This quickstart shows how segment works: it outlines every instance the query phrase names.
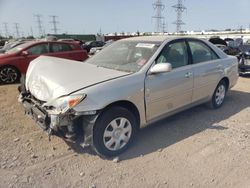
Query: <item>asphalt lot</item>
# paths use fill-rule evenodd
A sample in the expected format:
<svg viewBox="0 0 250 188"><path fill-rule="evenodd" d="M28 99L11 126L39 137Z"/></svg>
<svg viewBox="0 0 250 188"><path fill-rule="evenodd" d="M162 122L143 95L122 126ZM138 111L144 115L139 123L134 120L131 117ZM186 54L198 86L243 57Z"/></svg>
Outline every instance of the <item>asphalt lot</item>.
<svg viewBox="0 0 250 188"><path fill-rule="evenodd" d="M194 108L158 122L151 126L140 131L133 145L123 155L119 156L119 162L103 159L96 155L90 154L76 147L72 148L60 138L55 137L49 142L47 135L38 128L32 120L25 116L21 106L17 101L17 85L0 85L0 129L1 133L0 142L0 187L85 187L193 187L250 187L250 89L250 77L239 78L237 85L229 92L223 107L217 110L211 110L203 105Z"/></svg>

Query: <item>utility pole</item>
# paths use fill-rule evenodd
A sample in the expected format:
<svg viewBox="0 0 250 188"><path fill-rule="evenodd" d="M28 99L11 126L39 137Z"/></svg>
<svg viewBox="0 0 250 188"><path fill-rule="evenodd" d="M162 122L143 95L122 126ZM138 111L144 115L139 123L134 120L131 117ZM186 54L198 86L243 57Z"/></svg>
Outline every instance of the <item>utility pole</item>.
<svg viewBox="0 0 250 188"><path fill-rule="evenodd" d="M36 19L37 24L38 26L39 36L41 37L43 34L43 30L41 18L43 16L39 14L35 14L34 16Z"/></svg>
<svg viewBox="0 0 250 188"><path fill-rule="evenodd" d="M49 23L52 23L53 26L52 31L55 33L53 34L58 34L58 30L59 30L57 27L57 25L60 23L56 20L58 17L59 16L52 15L48 17L51 17L52 21Z"/></svg>
<svg viewBox="0 0 250 188"><path fill-rule="evenodd" d="M14 28L16 32L16 38L20 38L19 27L20 29L19 24L20 23L14 23Z"/></svg>
<svg viewBox="0 0 250 188"><path fill-rule="evenodd" d="M155 19L155 32L160 32L160 31L162 27L162 21L164 18L162 15L163 10L165 9L165 4L164 6L161 0L156 0L154 4L153 2L153 7L155 11L155 15L151 18Z"/></svg>
<svg viewBox="0 0 250 188"><path fill-rule="evenodd" d="M178 0L177 4L173 6L172 6L175 10L177 13L177 18L175 22L172 23L176 25L176 32L179 33L180 33L181 29L181 26L186 24L182 21L182 13L187 9L183 4L182 0Z"/></svg>
<svg viewBox="0 0 250 188"><path fill-rule="evenodd" d="M9 23L5 22L3 24L5 32L5 37L8 38L9 36L8 24Z"/></svg>

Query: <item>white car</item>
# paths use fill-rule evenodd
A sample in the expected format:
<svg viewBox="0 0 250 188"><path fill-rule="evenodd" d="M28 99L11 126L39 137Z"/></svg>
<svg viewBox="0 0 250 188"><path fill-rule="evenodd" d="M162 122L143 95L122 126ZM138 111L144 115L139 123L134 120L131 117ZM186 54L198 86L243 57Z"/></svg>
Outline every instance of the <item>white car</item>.
<svg viewBox="0 0 250 188"><path fill-rule="evenodd" d="M184 37L172 38L160 36L158 37L137 37L125 39L115 42L84 62L79 62L51 57L42 56L34 60L30 65L27 72L25 84L22 85L19 100L24 105L26 114L31 115L40 126L50 134L56 134L61 133L62 137L72 138L78 136L84 136L84 144L90 146L99 154L105 156L114 156L120 154L127 148L134 138L138 129L142 128L155 121L202 103L210 103L210 107L217 108L222 107L227 91L236 84L238 77L238 62L236 57L228 56L212 44L205 40Z"/></svg>

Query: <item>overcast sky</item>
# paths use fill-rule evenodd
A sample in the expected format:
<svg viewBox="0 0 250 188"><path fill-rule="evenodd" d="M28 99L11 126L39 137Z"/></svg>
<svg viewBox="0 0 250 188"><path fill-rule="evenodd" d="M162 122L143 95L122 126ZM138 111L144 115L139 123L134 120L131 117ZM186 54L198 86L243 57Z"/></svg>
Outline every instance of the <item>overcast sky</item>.
<svg viewBox="0 0 250 188"><path fill-rule="evenodd" d="M19 23L21 31L26 35L31 33L32 27L34 35L38 35L38 28L34 14L41 14L43 23L46 33L52 33L52 27L50 15L56 15L59 22L58 26L60 33L73 33L86 34L91 33L96 34L101 28L102 33L121 32L135 32L138 30L144 32L154 31L155 27L154 21L151 17L155 14L152 6L153 0L68 0L0 0L0 31L3 35L5 31L3 23L8 22L8 29L11 34L15 33L14 23ZM248 28L250 24L250 0L185 0L184 3L188 10L183 13L183 21L187 24L181 27L184 30L225 29L230 28ZM166 7L163 13L166 19L167 25L167 30L171 32L175 32L175 27L172 23L176 18L176 13L171 6L176 4L177 0L162 0Z"/></svg>

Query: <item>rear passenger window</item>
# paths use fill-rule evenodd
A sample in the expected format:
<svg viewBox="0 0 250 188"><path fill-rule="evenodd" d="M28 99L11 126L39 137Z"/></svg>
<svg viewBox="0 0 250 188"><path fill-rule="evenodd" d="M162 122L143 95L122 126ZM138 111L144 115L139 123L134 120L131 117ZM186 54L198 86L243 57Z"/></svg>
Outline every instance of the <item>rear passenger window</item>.
<svg viewBox="0 0 250 188"><path fill-rule="evenodd" d="M209 61L214 60L219 58L212 49L211 49L205 44L201 42L197 41L188 41L189 44L193 59L193 62L194 64Z"/></svg>
<svg viewBox="0 0 250 188"><path fill-rule="evenodd" d="M69 46L71 45L65 44L59 44L56 43L52 44L51 48L52 52L61 52L66 51L70 51L73 49Z"/></svg>

